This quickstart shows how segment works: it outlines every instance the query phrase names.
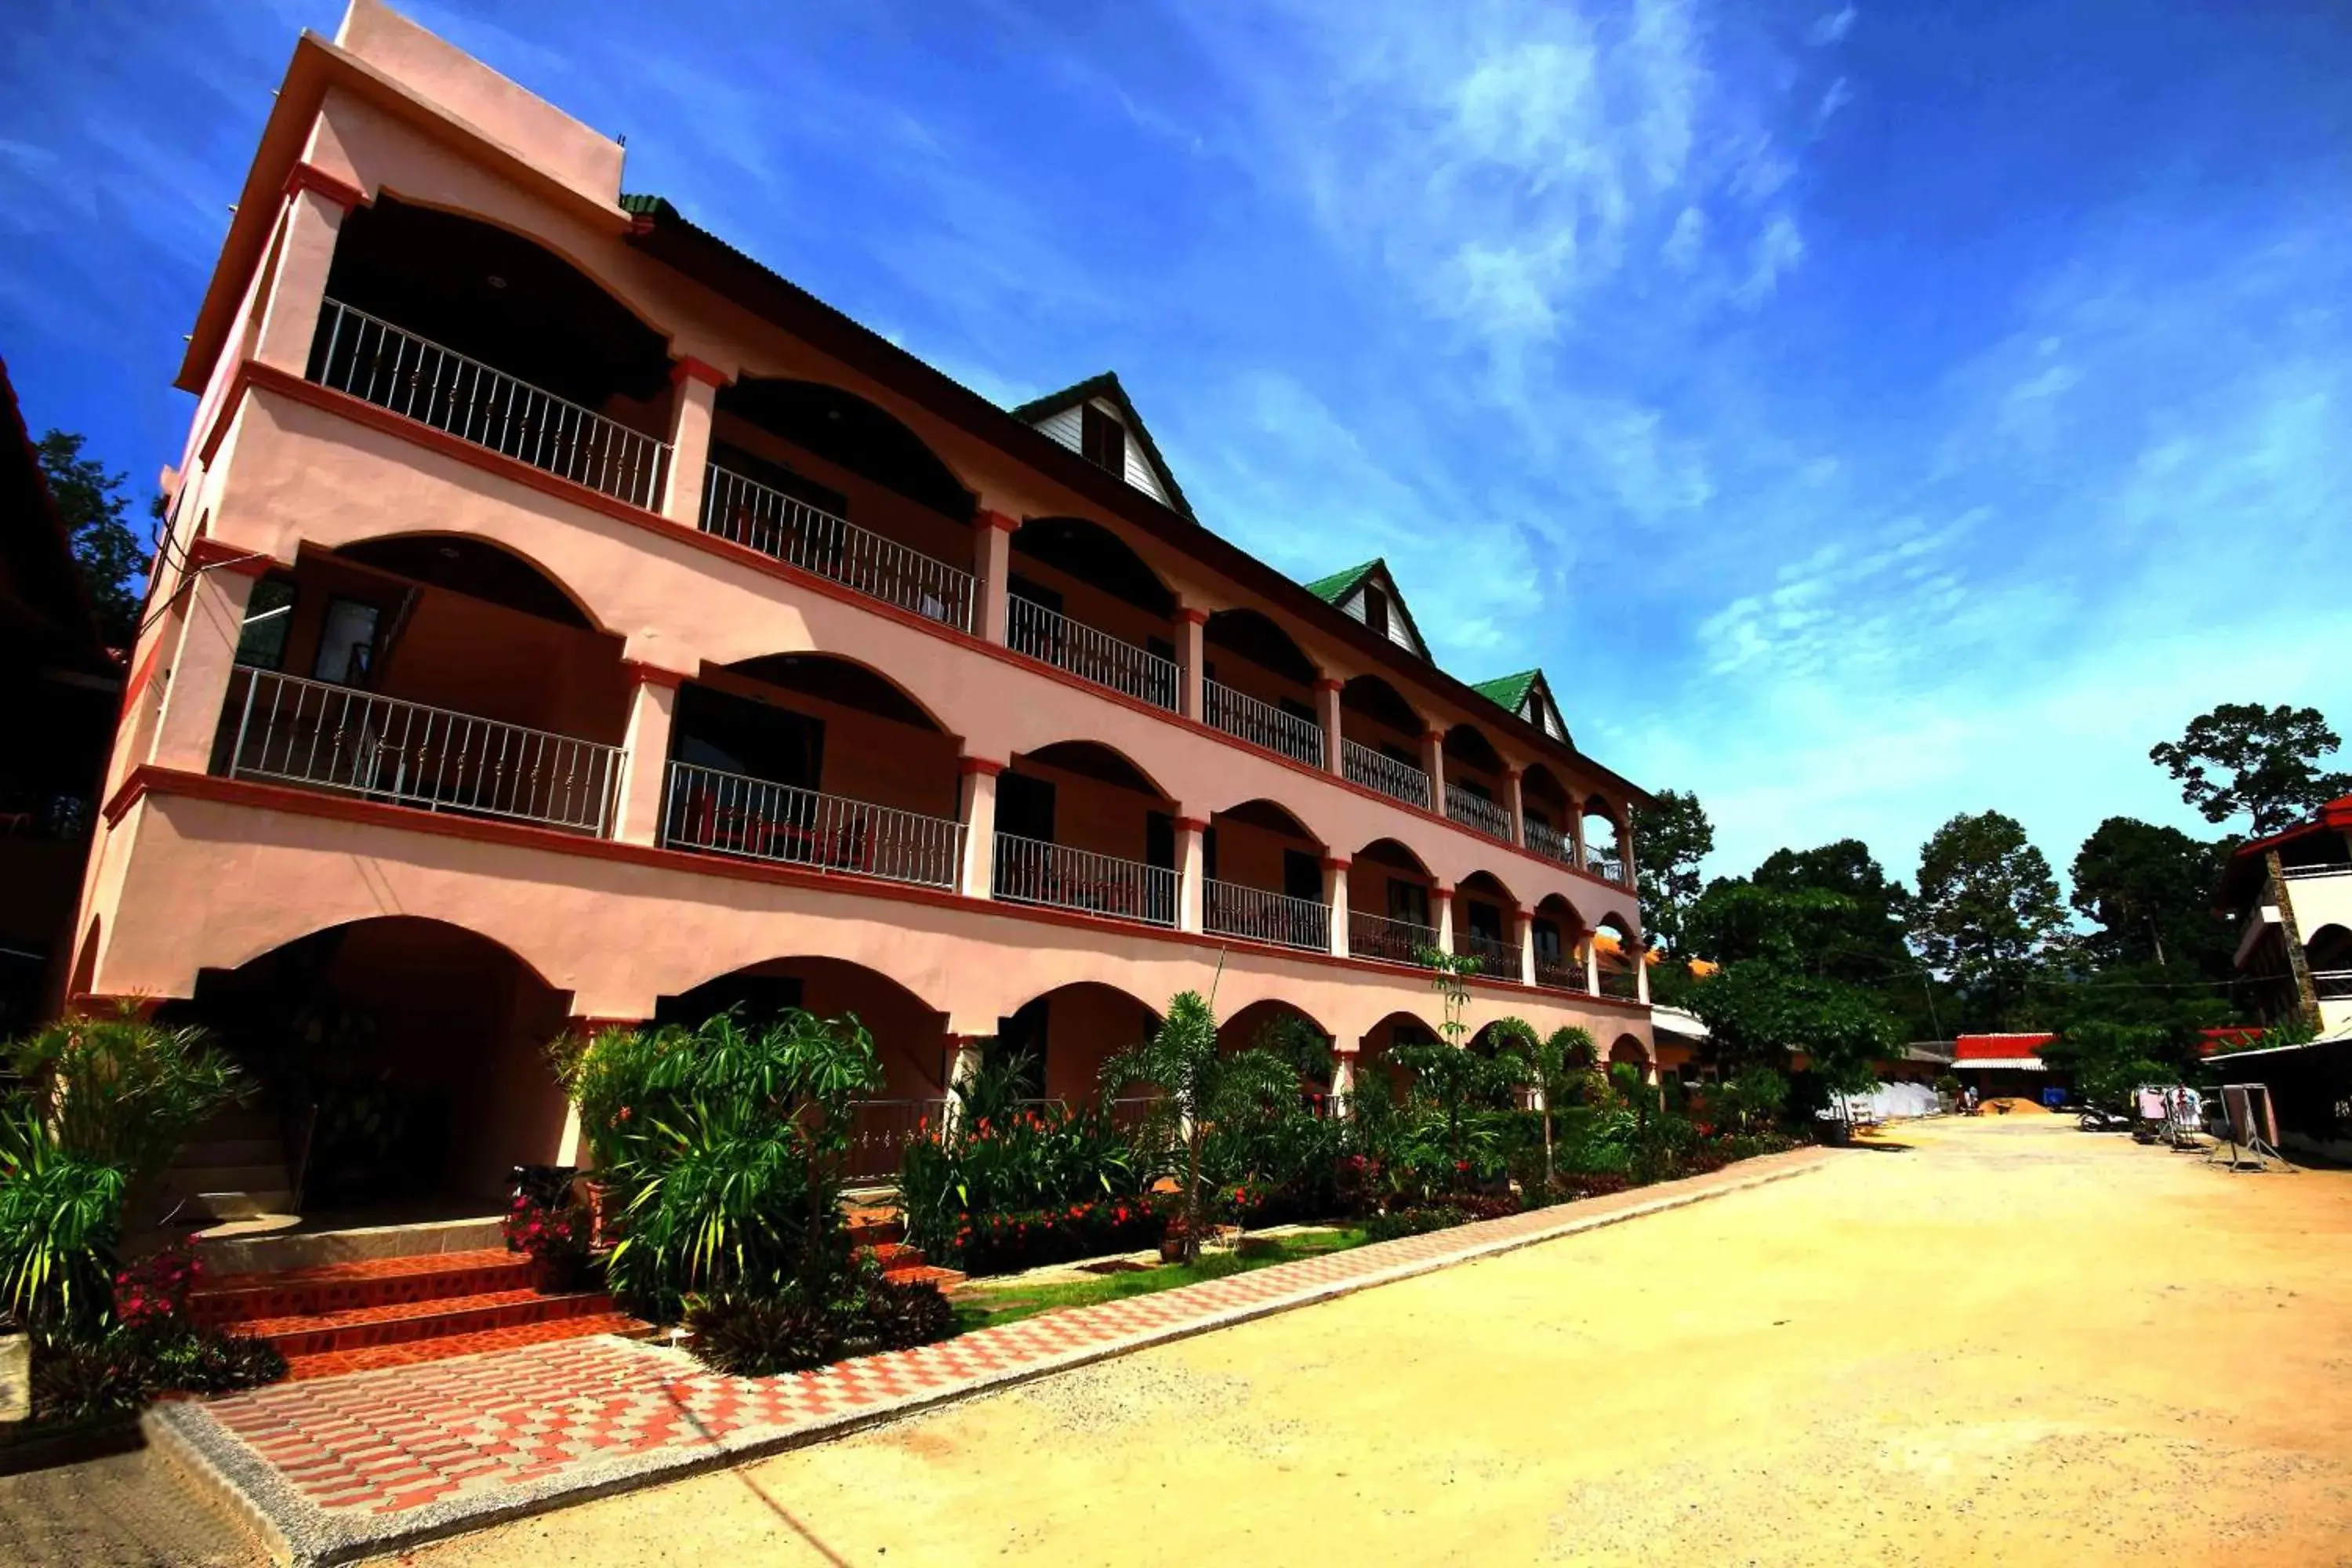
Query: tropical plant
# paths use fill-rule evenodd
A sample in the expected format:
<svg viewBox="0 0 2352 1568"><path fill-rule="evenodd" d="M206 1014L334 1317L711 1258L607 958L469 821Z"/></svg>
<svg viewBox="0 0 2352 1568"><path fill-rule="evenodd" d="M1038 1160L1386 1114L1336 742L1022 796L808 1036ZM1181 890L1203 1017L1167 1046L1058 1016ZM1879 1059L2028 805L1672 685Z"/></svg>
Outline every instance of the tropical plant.
<svg viewBox="0 0 2352 1568"><path fill-rule="evenodd" d="M244 1075L200 1028L163 1028L126 1010L111 1017L61 1019L19 1043L11 1053L15 1072L31 1082L57 1146L76 1158L117 1167L133 1184L162 1172L194 1127L245 1091Z"/></svg>
<svg viewBox="0 0 2352 1568"><path fill-rule="evenodd" d="M61 1331L92 1329L105 1320L128 1179L122 1168L69 1152L58 1144L37 1106L21 1099L0 1121L0 1308L27 1325Z"/></svg>
<svg viewBox="0 0 2352 1568"><path fill-rule="evenodd" d="M1760 1124L1769 1127L1777 1120L1789 1097L1788 1079L1769 1068L1756 1065L1744 1068L1717 1088L1712 1100L1738 1132L1747 1133Z"/></svg>
<svg viewBox="0 0 2352 1568"><path fill-rule="evenodd" d="M1555 1110L1559 1103L1574 1092L1597 1054L1597 1044L1588 1031L1577 1026L1563 1026L1540 1039L1532 1026L1515 1016L1497 1021L1494 1027L1505 1048L1518 1059L1517 1079L1535 1091L1542 1135L1542 1189L1548 1195L1556 1187L1555 1141Z"/></svg>
<svg viewBox="0 0 2352 1568"><path fill-rule="evenodd" d="M2330 799L2352 792L2352 773L2321 771L2318 761L2337 750L2341 741L2317 709L2225 702L2189 721L2179 742L2158 743L2148 755L2181 784L2183 799L2216 825L2244 813L2255 836L2275 833Z"/></svg>

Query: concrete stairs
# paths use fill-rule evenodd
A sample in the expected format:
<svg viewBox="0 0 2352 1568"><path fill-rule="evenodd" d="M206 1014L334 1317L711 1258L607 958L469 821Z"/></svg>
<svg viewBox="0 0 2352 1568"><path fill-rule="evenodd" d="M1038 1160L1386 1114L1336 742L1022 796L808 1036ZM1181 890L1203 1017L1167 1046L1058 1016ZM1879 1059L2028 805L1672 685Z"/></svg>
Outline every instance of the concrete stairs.
<svg viewBox="0 0 2352 1568"><path fill-rule="evenodd" d="M904 1241L904 1229L895 1212L878 1208L852 1208L848 1216L848 1231L858 1253L879 1262L885 1279L901 1283L931 1282L946 1290L962 1283L968 1276L959 1271L929 1264L922 1250Z"/></svg>
<svg viewBox="0 0 2352 1568"><path fill-rule="evenodd" d="M224 1110L199 1128L159 1179L155 1194L159 1212L173 1212L173 1226L184 1230L202 1224L291 1215L293 1199L278 1115L273 1108L257 1105Z"/></svg>

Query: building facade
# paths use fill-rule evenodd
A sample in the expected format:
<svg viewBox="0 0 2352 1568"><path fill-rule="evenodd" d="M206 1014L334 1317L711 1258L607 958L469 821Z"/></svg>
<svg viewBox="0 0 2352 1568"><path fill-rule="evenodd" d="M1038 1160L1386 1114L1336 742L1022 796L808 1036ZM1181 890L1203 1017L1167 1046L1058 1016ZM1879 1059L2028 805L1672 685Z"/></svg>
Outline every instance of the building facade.
<svg viewBox="0 0 2352 1568"><path fill-rule="evenodd" d="M2251 1001L2265 1024L2302 1023L2330 1037L2352 1035L2352 795L2331 801L2302 824L2239 847L2225 871L2220 899L2223 912L2242 915L2242 937L2234 958L2238 974L2252 982Z"/></svg>
<svg viewBox="0 0 2352 1568"><path fill-rule="evenodd" d="M72 993L85 1007L136 997L223 1031L327 1148L392 1122L457 1188L577 1149L543 1043L601 1020L687 1019L730 1004L858 1014L889 1074L874 1125L933 1114L951 1081L992 1047L1034 1058L1043 1095L1075 1098L1178 990L1208 993L1236 1042L1276 1017L1302 1018L1331 1043L1336 1091L1439 1017L1423 949L1478 958L1468 1021L1584 1026L1618 1059L1653 1058L1629 826L1642 793L1579 750L1540 671L1471 686L1437 668L1382 562L1297 584L1203 528L1115 376L1008 412L982 400L688 222L660 198L623 194L623 149L379 5L359 0L333 40L299 40L189 344L180 384L198 397L114 753L79 921Z"/></svg>

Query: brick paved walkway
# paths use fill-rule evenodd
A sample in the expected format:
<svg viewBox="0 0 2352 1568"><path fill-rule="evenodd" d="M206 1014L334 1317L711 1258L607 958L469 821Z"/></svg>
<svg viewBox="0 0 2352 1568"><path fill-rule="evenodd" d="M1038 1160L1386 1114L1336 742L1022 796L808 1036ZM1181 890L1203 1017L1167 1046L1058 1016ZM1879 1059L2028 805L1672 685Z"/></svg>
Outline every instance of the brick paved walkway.
<svg viewBox="0 0 2352 1568"><path fill-rule="evenodd" d="M1718 1173L1264 1268L1202 1284L1033 1318L930 1345L773 1378L747 1379L709 1373L681 1352L604 1336L266 1388L205 1402L167 1405L151 1417L151 1428L177 1459L247 1514L282 1560L309 1564L339 1562L842 1432L928 1405L1423 1272L1797 1174L1822 1163L1822 1152L1805 1150L1745 1163Z"/></svg>

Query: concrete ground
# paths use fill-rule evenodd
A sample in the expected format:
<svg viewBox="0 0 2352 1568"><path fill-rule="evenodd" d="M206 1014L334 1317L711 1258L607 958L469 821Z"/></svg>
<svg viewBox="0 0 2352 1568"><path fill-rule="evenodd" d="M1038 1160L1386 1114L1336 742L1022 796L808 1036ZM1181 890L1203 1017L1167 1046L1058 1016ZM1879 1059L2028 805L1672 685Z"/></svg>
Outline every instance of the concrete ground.
<svg viewBox="0 0 2352 1568"><path fill-rule="evenodd" d="M424 1568L545 1564L1099 1563L2352 1563L2352 1172L2231 1176L2186 1155L2075 1131L2067 1119L2022 1117L1923 1125L1796 1180L1510 1254L1149 1351L819 1447L496 1528L403 1558ZM0 1516L26 1501L0 1480Z"/></svg>

